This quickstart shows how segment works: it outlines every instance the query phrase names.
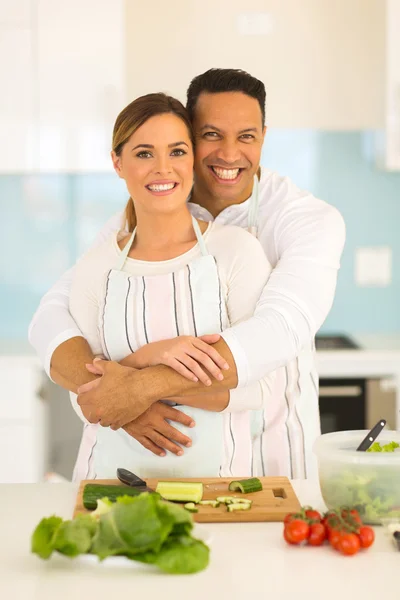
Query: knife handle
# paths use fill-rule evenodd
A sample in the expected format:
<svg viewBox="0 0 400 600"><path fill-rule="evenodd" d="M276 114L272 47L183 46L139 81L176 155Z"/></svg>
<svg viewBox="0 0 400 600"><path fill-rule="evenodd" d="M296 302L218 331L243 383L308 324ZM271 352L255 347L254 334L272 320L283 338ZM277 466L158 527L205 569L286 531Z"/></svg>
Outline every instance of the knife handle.
<svg viewBox="0 0 400 600"><path fill-rule="evenodd" d="M363 440L357 449L357 451L366 451L373 443L386 425L386 420L381 419L370 431L367 435Z"/></svg>
<svg viewBox="0 0 400 600"><path fill-rule="evenodd" d="M117 468L117 476L119 480L129 486L134 487L146 487L146 482L141 479L136 475L130 471L122 468Z"/></svg>

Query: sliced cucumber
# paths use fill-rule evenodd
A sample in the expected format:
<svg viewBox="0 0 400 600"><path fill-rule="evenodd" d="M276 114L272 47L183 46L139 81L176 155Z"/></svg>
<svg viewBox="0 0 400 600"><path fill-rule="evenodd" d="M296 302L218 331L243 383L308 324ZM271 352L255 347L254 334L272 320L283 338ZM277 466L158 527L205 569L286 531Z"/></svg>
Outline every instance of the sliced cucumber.
<svg viewBox="0 0 400 600"><path fill-rule="evenodd" d="M235 497L231 496L220 496L216 498L217 501L222 504L228 504L236 502L237 499Z"/></svg>
<svg viewBox="0 0 400 600"><path fill-rule="evenodd" d="M257 478L251 478L249 479L232 481L229 486L229 491L238 491L242 493L251 493L263 490L261 480Z"/></svg>
<svg viewBox="0 0 400 600"><path fill-rule="evenodd" d="M172 501L189 502L193 502L197 503L202 499L203 493L203 483L167 482L159 481L157 485L156 490L164 499Z"/></svg>
<svg viewBox="0 0 400 600"><path fill-rule="evenodd" d="M243 511L250 510L251 506L251 503L241 502L235 502L237 503L232 503L227 505L227 510L228 512L239 511Z"/></svg>
<svg viewBox="0 0 400 600"><path fill-rule="evenodd" d="M217 500L203 500L198 503L201 505L207 505L216 508L220 506L220 502Z"/></svg>
<svg viewBox="0 0 400 600"><path fill-rule="evenodd" d="M198 511L198 509L195 503L193 502L189 502L184 505L184 508L188 511L192 513L197 513Z"/></svg>

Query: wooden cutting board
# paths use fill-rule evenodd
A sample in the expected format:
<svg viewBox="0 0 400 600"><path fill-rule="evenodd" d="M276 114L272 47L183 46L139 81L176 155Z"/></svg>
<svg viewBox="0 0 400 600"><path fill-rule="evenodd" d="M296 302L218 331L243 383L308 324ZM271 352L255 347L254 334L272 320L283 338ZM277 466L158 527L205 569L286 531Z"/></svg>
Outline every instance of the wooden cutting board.
<svg viewBox="0 0 400 600"><path fill-rule="evenodd" d="M199 512L193 514L194 520L198 522L255 522L282 521L288 512L297 512L300 508L300 504L290 483L286 477L260 477L264 490L250 494L243 494L229 491L228 487L233 478L163 479L165 481L203 482L204 487L203 500L211 500L219 496L237 496L243 498L250 498L253 502L250 511L235 511L231 513L222 505L217 508L199 505ZM80 485L73 515L90 512L84 508L82 499L83 489L87 483L94 483L110 485L123 485L117 480L83 480ZM150 488L155 489L158 481L157 479L147 479L146 483Z"/></svg>

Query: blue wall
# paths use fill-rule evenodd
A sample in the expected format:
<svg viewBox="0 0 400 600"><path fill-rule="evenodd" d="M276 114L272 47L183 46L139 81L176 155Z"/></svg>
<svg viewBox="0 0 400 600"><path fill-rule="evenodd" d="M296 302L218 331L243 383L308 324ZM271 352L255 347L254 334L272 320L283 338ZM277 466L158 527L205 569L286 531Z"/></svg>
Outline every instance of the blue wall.
<svg viewBox="0 0 400 600"><path fill-rule="evenodd" d="M291 177L297 184L338 207L345 219L347 227L347 238L334 306L323 328L325 331L380 332L400 331L400 315L397 306L400 295L400 275L399 270L400 244L397 233L400 220L400 174L389 174L375 169L372 151L373 135L368 133L329 133L310 131L278 131L268 131L263 159L263 164ZM42 295L64 270L68 268L85 248L108 218L123 207L127 196L123 183L113 174L89 175L0 176L0 338L25 338L29 321ZM388 288L357 288L354 283L354 254L356 246L389 245L393 248L393 282Z"/></svg>

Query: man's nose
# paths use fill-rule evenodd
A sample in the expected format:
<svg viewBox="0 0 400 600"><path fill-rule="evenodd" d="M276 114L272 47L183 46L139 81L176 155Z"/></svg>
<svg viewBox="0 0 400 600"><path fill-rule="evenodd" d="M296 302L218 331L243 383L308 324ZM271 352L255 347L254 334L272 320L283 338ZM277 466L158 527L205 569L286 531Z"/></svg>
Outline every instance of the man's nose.
<svg viewBox="0 0 400 600"><path fill-rule="evenodd" d="M235 140L230 140L224 139L221 143L218 149L217 154L218 158L219 158L226 163L226 167L240 160L241 156L240 150Z"/></svg>

